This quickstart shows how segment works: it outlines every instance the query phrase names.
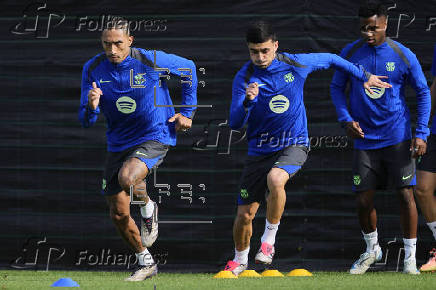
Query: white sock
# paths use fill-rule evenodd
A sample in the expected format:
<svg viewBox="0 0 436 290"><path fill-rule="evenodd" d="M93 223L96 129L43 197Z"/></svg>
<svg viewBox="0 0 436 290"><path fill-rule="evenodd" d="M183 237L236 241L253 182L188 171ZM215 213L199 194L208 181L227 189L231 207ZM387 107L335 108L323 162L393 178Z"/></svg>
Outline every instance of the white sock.
<svg viewBox="0 0 436 290"><path fill-rule="evenodd" d="M435 241L436 239L436 221L432 221L434 222L427 223L428 226L431 230L433 234Z"/></svg>
<svg viewBox="0 0 436 290"><path fill-rule="evenodd" d="M378 235L377 228L375 231L367 234L366 235L363 231L362 233L367 246L366 251L368 253L370 253L376 250L379 248L378 239Z"/></svg>
<svg viewBox="0 0 436 290"><path fill-rule="evenodd" d="M267 243L271 245L274 245L275 241L275 237L278 230L278 229L280 222L276 224L270 224L266 218L265 229L263 236L262 234L261 241L263 243Z"/></svg>
<svg viewBox="0 0 436 290"><path fill-rule="evenodd" d="M138 265L142 265L141 266L153 264L154 262L152 255L149 252L147 248L142 252L140 253L135 253L138 263Z"/></svg>
<svg viewBox="0 0 436 290"><path fill-rule="evenodd" d="M417 238L411 239L407 239L403 238L405 254L405 260L409 258L415 258L416 252L416 246Z"/></svg>
<svg viewBox="0 0 436 290"><path fill-rule="evenodd" d="M140 206L140 211L143 218L149 218L151 217L153 213L154 207L153 203L151 199L149 199L149 202L144 205Z"/></svg>
<svg viewBox="0 0 436 290"><path fill-rule="evenodd" d="M238 263L241 264L247 264L248 262L248 256L250 248L249 246L248 248L242 251L237 251L235 247L235 256L233 260L233 261Z"/></svg>

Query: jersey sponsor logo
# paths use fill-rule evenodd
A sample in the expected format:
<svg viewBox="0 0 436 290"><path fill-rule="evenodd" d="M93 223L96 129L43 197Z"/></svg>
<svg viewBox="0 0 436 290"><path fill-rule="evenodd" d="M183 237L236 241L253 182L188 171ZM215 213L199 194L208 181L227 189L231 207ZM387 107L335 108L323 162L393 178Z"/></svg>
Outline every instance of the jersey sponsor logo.
<svg viewBox="0 0 436 290"><path fill-rule="evenodd" d="M373 92L374 93L370 93L366 88L365 91L366 95L373 99L378 99L382 97L385 91L385 88L371 87L371 89Z"/></svg>
<svg viewBox="0 0 436 290"><path fill-rule="evenodd" d="M286 83L289 83L294 81L294 77L292 73L291 72L289 73L285 75L284 74L284 79Z"/></svg>
<svg viewBox="0 0 436 290"><path fill-rule="evenodd" d="M105 190L107 185L106 179L103 179L102 182L102 190Z"/></svg>
<svg viewBox="0 0 436 290"><path fill-rule="evenodd" d="M361 180L360 175L354 175L353 180L354 185L358 186L361 182Z"/></svg>
<svg viewBox="0 0 436 290"><path fill-rule="evenodd" d="M393 72L395 69L395 62L386 62L386 70L390 72Z"/></svg>
<svg viewBox="0 0 436 290"><path fill-rule="evenodd" d="M136 101L131 98L127 96L121 96L116 102L116 106L119 111L124 114L128 114L133 113L136 109Z"/></svg>
<svg viewBox="0 0 436 290"><path fill-rule="evenodd" d="M248 191L246 189L242 189L241 188L240 193L241 198L245 199L248 198Z"/></svg>
<svg viewBox="0 0 436 290"><path fill-rule="evenodd" d="M103 83L107 83L112 82L110 80L106 80L100 79L100 81L98 82Z"/></svg>
<svg viewBox="0 0 436 290"><path fill-rule="evenodd" d="M282 95L278 95L276 96L275 96L270 100L269 105L270 109L275 113L279 114L283 113L288 110L289 106L289 99Z"/></svg>

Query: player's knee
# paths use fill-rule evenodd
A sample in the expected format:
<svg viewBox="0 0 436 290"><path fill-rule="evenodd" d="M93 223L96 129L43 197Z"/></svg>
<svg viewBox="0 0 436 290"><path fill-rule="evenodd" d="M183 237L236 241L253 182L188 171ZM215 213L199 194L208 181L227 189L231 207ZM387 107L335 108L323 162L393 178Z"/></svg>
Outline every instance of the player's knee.
<svg viewBox="0 0 436 290"><path fill-rule="evenodd" d="M412 189L409 187L403 187L405 188L400 188L398 191L400 202L404 204L414 204L415 201L414 200Z"/></svg>
<svg viewBox="0 0 436 290"><path fill-rule="evenodd" d="M282 172L273 171L271 171L268 173L267 180L268 186L271 192L273 188L274 189L279 189L284 188L285 184L286 184L287 178L289 176L285 176Z"/></svg>
<svg viewBox="0 0 436 290"><path fill-rule="evenodd" d="M432 196L432 194L431 190L428 186L422 185L418 185L415 189L415 194L417 199L420 200L425 200L427 196Z"/></svg>
<svg viewBox="0 0 436 290"><path fill-rule="evenodd" d="M356 200L357 202L358 208L368 210L372 209L374 206L374 204L372 198L364 193L359 193L357 196Z"/></svg>
<svg viewBox="0 0 436 290"><path fill-rule="evenodd" d="M125 170L121 169L118 174L118 180L120 185L122 189L128 193L130 192L130 187L134 185L135 184L135 180L127 170Z"/></svg>
<svg viewBox="0 0 436 290"><path fill-rule="evenodd" d="M114 223L119 225L126 224L128 223L130 216L131 215L127 212L115 210L111 210L110 213L111 218Z"/></svg>
<svg viewBox="0 0 436 290"><path fill-rule="evenodd" d="M238 212L237 217L240 223L244 224L248 224L251 223L255 216L255 213L253 212L248 211L244 211L242 212Z"/></svg>

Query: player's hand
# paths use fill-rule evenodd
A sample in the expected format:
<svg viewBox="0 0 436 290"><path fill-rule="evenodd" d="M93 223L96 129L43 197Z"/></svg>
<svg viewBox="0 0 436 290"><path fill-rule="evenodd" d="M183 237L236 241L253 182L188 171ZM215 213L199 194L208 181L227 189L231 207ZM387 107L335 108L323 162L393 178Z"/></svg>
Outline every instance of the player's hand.
<svg viewBox="0 0 436 290"><path fill-rule="evenodd" d="M363 86L367 90L372 94L373 94L373 92L370 87L387 88L391 88L392 86L392 85L386 82L384 82L380 79L384 79L388 78L387 76L383 76L371 75L367 82L365 82Z"/></svg>
<svg viewBox="0 0 436 290"><path fill-rule="evenodd" d="M88 105L92 110L96 110L97 107L99 103L100 97L103 94L100 88L99 89L94 81L92 84L92 88L93 87L88 93Z"/></svg>
<svg viewBox="0 0 436 290"><path fill-rule="evenodd" d="M411 144L410 151L412 151L412 157L415 158L423 155L426 153L427 145L425 141L423 139L419 138L413 138Z"/></svg>
<svg viewBox="0 0 436 290"><path fill-rule="evenodd" d="M352 121L348 122L346 122L346 127L347 135L351 138L355 139L364 138L364 133L360 126L358 122Z"/></svg>
<svg viewBox="0 0 436 290"><path fill-rule="evenodd" d="M191 128L192 124L192 120L191 119L186 117L179 113L176 114L167 121L171 123L173 122L177 122L175 124L175 130L178 131L182 131L184 132Z"/></svg>
<svg viewBox="0 0 436 290"><path fill-rule="evenodd" d="M246 89L246 99L251 101L255 99L257 96L259 92L259 90L258 83L256 82L252 83L250 83Z"/></svg>

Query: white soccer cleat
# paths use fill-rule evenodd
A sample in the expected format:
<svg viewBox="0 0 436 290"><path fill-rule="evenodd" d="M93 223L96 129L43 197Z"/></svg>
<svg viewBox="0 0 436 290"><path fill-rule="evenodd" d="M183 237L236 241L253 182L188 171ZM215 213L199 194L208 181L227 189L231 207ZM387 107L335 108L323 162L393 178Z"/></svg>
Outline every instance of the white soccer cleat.
<svg viewBox="0 0 436 290"><path fill-rule="evenodd" d="M407 274L418 275L420 274L420 272L417 268L416 263L416 259L411 257L411 258L406 259L404 260L404 264L403 273Z"/></svg>
<svg viewBox="0 0 436 290"><path fill-rule="evenodd" d="M156 275L158 271L157 269L157 265L155 264L149 264L151 265L139 266L132 272L131 276L125 279L124 281L142 281L146 279L150 278Z"/></svg>
<svg viewBox="0 0 436 290"><path fill-rule="evenodd" d="M260 248L259 248L258 252L255 257L255 263L260 264L264 264L268 265L271 264L275 253L275 247L265 242L263 243L262 243Z"/></svg>
<svg viewBox="0 0 436 290"><path fill-rule="evenodd" d="M158 207L156 203L157 202L153 202L154 207L152 216L149 218L141 218L141 237L142 245L147 248L152 246L153 244L156 240L158 236Z"/></svg>
<svg viewBox="0 0 436 290"><path fill-rule="evenodd" d="M364 274L369 268L372 264L381 260L382 258L382 251L380 247L378 247L375 251L371 252L370 253L366 252L360 255L359 259L355 262L353 264L350 269L350 274Z"/></svg>

